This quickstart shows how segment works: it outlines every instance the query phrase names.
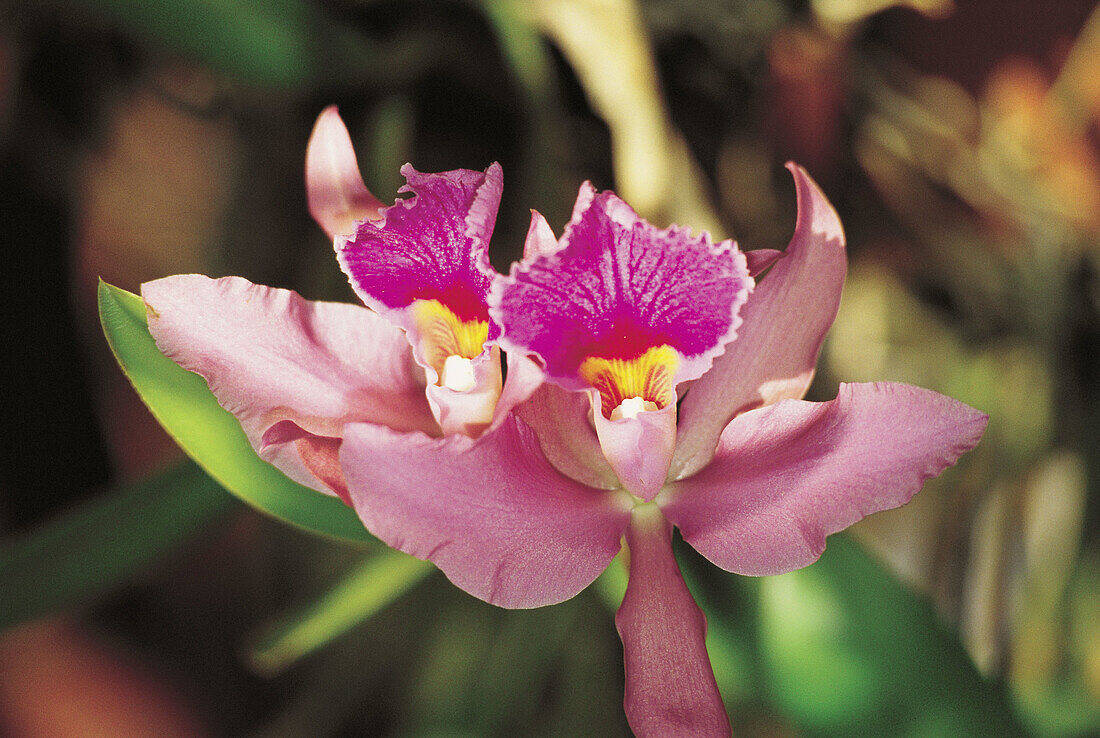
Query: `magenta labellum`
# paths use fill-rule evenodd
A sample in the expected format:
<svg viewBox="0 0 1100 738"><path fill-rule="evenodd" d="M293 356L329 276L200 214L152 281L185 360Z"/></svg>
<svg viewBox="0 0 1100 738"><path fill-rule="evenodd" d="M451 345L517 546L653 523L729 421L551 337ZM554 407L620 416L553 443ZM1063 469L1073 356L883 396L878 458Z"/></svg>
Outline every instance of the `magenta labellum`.
<svg viewBox="0 0 1100 738"><path fill-rule="evenodd" d="M557 249L517 265L493 295L491 313L507 328L504 345L539 354L551 379L570 390L592 386L582 368L587 359L630 362L666 345L679 358L670 380L676 383L699 377L737 332L739 310L753 288L745 258L731 240L713 244L708 235L694 236L686 229L674 227L660 230L638 217L628 205L609 191L598 194L586 182L578 199L578 208ZM656 363L666 365L670 354Z"/></svg>
<svg viewBox="0 0 1100 738"><path fill-rule="evenodd" d="M434 414L446 433L456 432L475 435L491 423L502 388L499 350L491 345L502 332L488 313L487 298L494 273L488 258L488 247L502 191L502 173L498 163L484 171L456 170L433 174L421 173L408 164L401 169L408 182L400 191L414 195L380 211L377 219L360 221L353 233L335 238L337 257L352 286L363 302L406 331L416 360L428 372L428 398Z"/></svg>
<svg viewBox="0 0 1100 738"><path fill-rule="evenodd" d="M514 267L509 277L500 281L491 298L491 313L506 329L501 344L514 351L537 354L550 380L569 390L590 390L596 432L605 456L627 489L641 499L652 499L666 479L675 442L677 384L700 377L736 335L740 309L753 288L746 259L731 240L713 244L708 235L693 236L688 230L676 227L660 230L640 218L627 204L610 192L597 193L589 183L582 186L572 219L556 249L542 245L527 250L533 257ZM533 227L531 237L545 238Z"/></svg>

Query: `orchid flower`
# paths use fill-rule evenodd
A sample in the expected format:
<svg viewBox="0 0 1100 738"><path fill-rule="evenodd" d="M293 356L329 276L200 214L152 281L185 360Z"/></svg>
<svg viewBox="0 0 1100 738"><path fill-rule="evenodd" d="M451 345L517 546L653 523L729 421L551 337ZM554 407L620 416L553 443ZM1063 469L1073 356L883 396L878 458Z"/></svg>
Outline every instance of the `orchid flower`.
<svg viewBox="0 0 1100 738"><path fill-rule="evenodd" d="M732 240L718 243L676 227L658 231L613 194L584 185L560 241L539 214L533 214L524 261L494 282L487 304L509 357L534 356L549 380L479 440L457 435L440 438L390 423L349 423L339 455L352 503L369 531L395 548L434 562L458 587L486 601L509 608L537 607L570 599L594 580L624 545L628 554L630 580L615 622L624 646L627 720L637 735L726 735L731 731L705 648L706 621L681 577L671 546L673 525L687 543L723 570L746 575L778 574L809 565L824 551L826 537L877 511L898 507L979 441L987 416L936 392L901 384L841 384L836 400L803 402L825 334L835 317L846 269L843 229L832 207L802 168L791 165L799 203L795 234L785 252L740 252ZM751 274L770 267L757 285Z"/></svg>
<svg viewBox="0 0 1100 738"><path fill-rule="evenodd" d="M401 432L417 431L432 437L455 433L476 436L504 418L512 406L524 399L543 381L536 365L518 356L503 384L498 324L488 316L487 297L494 274L486 254L501 193L501 168L495 163L483 172L460 170L426 175L407 165L401 169L414 196L383 208L361 180L348 132L333 106L320 115L307 148L306 180L311 214L334 241L338 260L365 306L309 301L290 291L252 284L239 276L213 280L201 275L179 275L142 284L150 331L161 351L183 367L204 377L220 403L236 416L257 453L297 482L351 502L337 455L348 422L372 423Z"/></svg>

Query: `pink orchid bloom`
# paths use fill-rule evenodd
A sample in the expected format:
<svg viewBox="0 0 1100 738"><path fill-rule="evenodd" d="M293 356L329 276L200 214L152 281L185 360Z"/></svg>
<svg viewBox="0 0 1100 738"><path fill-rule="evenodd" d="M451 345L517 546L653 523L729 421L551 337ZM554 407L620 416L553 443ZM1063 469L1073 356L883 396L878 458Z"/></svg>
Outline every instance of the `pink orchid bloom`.
<svg viewBox="0 0 1100 738"><path fill-rule="evenodd" d="M320 115L308 147L306 177L311 214L334 240L338 260L365 306L304 300L295 292L252 284L239 277L213 279L200 275L179 275L145 283L140 290L149 310L149 330L162 352L181 366L204 377L220 404L236 416L257 453L297 482L351 502L338 457L344 426L351 422L376 424L400 432L416 431L432 437L455 433L476 436L499 422L543 381L537 366L526 360L513 361L506 384L502 379L498 324L488 315L487 298L494 275L486 254L501 193L501 168L495 163L484 172L461 170L425 175L406 165L402 171L414 196L383 208L363 184L348 133L334 107Z"/></svg>
<svg viewBox="0 0 1100 738"><path fill-rule="evenodd" d="M624 647L626 677L625 710L638 736L728 735L730 727L705 649L706 620L683 582L671 547L673 525L700 554L727 571L748 575L780 574L808 565L821 556L827 536L876 511L898 507L979 441L987 416L936 392L896 383L842 384L836 399L824 403L803 402L826 331L835 317L846 270L843 230L833 208L802 168L792 165L800 213L787 252L740 252L731 240L716 244L676 227L658 231L613 194L582 186L572 219L558 242L540 215L534 214L524 261L495 281L487 303L509 357L536 356L549 380L479 440L463 436L435 437L390 423L349 423L339 455L352 503L369 531L395 548L434 562L458 587L488 602L511 608L538 607L571 598L593 581L626 543L630 580L616 622ZM750 273L770 266L770 271L755 285Z"/></svg>

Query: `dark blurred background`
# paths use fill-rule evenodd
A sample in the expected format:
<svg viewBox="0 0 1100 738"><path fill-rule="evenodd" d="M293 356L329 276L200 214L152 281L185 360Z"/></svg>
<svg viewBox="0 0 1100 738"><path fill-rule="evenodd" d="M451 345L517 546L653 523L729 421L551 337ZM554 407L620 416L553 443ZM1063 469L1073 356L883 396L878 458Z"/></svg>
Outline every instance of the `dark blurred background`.
<svg viewBox="0 0 1100 738"><path fill-rule="evenodd" d="M365 182L383 202L394 199L406 160L425 172L503 164L506 188L491 249L498 270L519 256L532 207L560 231L583 179L616 191L653 223L689 225L753 248L783 248L795 224L794 191L782 164L790 158L806 166L834 203L847 229L851 261L846 292L810 397L832 398L838 381L901 380L963 399L993 416L983 444L904 508L872 517L805 573L750 581L706 569L685 550L684 567L710 619L716 672L738 733L749 735L1100 735L1100 12L1092 1L964 0L400 0L0 0L0 193L2 437L0 441L0 570L53 530L51 554L64 559L65 540L50 523L96 519L101 535L141 526L142 507L122 505L93 518L100 501L199 478L131 390L104 342L95 307L96 277L134 292L143 281L175 273L237 274L319 299L355 300L304 203L303 159L312 123L324 106L337 103L354 139ZM387 603L344 636L274 665L257 644L272 622L295 617L365 554L273 522L225 496L167 538L133 544L136 564L96 582L59 612L0 631L0 734L18 736L163 735L623 735L621 652L604 596L592 591L555 608L509 613L473 600L435 575ZM916 625L898 617L915 606L934 614ZM864 582L866 592L848 600L843 583ZM995 696L971 706L973 683ZM894 598L877 610L872 590Z"/></svg>

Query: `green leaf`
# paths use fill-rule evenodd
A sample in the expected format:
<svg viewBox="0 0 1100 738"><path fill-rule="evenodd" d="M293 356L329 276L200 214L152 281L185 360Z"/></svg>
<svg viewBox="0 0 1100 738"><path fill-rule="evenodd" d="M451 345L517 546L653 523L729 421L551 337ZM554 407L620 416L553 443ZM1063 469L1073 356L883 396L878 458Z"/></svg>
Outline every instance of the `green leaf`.
<svg viewBox="0 0 1100 738"><path fill-rule="evenodd" d="M345 633L396 600L435 569L433 564L391 549L382 549L358 565L325 594L302 610L282 616L261 630L249 652L250 660L255 670L266 675L276 675L298 660Z"/></svg>
<svg viewBox="0 0 1100 738"><path fill-rule="evenodd" d="M374 61L364 44L305 0L165 0L70 0L71 4L83 9L95 19L122 29L140 42L157 44L185 54L214 69L246 82L269 86L302 88L324 73L346 76L356 63Z"/></svg>
<svg viewBox="0 0 1100 738"><path fill-rule="evenodd" d="M183 369L159 352L147 328L145 304L140 297L100 281L98 290L100 317L106 337L120 365L145 403L160 423L195 461L230 492L264 512L309 531L355 542L376 541L365 529L353 511L339 500L297 484L257 456L236 419L219 405L202 378Z"/></svg>
<svg viewBox="0 0 1100 738"><path fill-rule="evenodd" d="M102 495L22 535L0 549L0 629L90 600L123 585L134 573L168 551L211 520L227 512L235 504L209 476L191 462L143 481Z"/></svg>
<svg viewBox="0 0 1100 738"><path fill-rule="evenodd" d="M607 568L599 576L593 584L594 590L609 610L613 613L619 608L625 595L628 578L627 566L624 562L623 553L619 552Z"/></svg>
<svg viewBox="0 0 1100 738"><path fill-rule="evenodd" d="M957 637L942 624L929 601L897 580L847 536L834 535L820 560L806 569L760 580L760 644L773 701L804 730L837 735L1021 735L1025 733L1015 718L1002 685L984 679L974 667Z"/></svg>

